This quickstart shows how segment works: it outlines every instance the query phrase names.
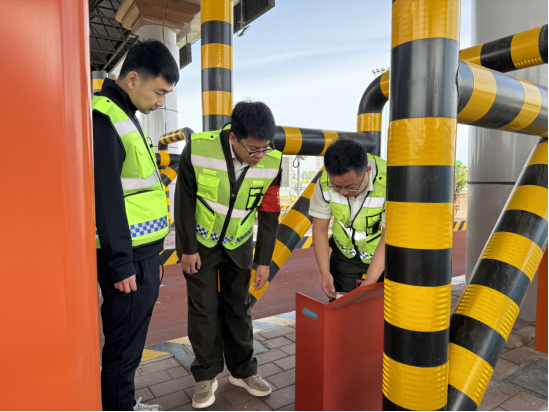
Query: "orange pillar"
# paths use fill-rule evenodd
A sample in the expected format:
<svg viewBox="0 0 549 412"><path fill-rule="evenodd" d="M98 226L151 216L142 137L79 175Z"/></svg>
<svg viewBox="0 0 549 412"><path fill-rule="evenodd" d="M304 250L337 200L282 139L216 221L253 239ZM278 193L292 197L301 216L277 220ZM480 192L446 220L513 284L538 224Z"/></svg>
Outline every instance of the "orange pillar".
<svg viewBox="0 0 549 412"><path fill-rule="evenodd" d="M548 354L548 251L546 249L538 269L538 282L537 297L536 318L535 349Z"/></svg>
<svg viewBox="0 0 549 412"><path fill-rule="evenodd" d="M100 410L98 322L97 317L97 288L94 238L93 183L91 127L91 93L88 36L88 0L1 0L0 5L0 39L2 52L0 113L3 148L0 169L3 193L0 199L1 232L0 241L0 266L2 295L0 302L0 393L3 410Z"/></svg>

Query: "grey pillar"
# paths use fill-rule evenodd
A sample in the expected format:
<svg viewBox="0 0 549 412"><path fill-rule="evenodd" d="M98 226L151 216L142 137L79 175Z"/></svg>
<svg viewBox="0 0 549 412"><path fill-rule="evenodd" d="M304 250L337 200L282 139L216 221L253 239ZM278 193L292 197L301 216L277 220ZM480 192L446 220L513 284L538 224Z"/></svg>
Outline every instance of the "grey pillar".
<svg viewBox="0 0 549 412"><path fill-rule="evenodd" d="M469 186L466 261L466 276L468 280L476 263L526 161L538 138L534 136L470 127L469 136L468 165L468 176ZM528 0L528 2L518 2L514 0L472 0L472 46L547 24L548 5L547 0ZM518 77L547 87L547 65L535 67L507 73L508 75ZM519 317L530 320L535 320L535 307L537 288L537 282L533 282L528 295L525 300Z"/></svg>

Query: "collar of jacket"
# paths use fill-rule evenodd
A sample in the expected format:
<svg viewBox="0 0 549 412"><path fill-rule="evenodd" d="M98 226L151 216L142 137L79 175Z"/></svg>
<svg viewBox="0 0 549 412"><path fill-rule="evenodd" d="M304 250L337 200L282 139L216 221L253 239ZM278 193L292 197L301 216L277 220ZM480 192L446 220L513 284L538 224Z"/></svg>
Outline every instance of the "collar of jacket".
<svg viewBox="0 0 549 412"><path fill-rule="evenodd" d="M115 81L111 79L105 79L100 94L103 96L111 98L115 104L121 108L130 117L134 117L137 110L135 106L132 102L129 96L121 87L117 85Z"/></svg>

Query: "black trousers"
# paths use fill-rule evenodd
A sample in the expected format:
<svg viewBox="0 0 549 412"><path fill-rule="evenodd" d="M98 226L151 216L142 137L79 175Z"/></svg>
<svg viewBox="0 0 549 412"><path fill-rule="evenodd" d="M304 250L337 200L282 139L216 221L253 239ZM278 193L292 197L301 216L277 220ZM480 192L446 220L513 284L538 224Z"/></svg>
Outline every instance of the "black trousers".
<svg viewBox="0 0 549 412"><path fill-rule="evenodd" d="M134 263L136 277L137 291L128 293L121 292L115 288L109 273L108 263L104 255L99 250L97 256L98 278L104 300L101 311L105 341L102 353L102 362L101 385L103 410L133 410L135 390L134 383L135 372L140 362L152 313L159 293L159 267L160 263L158 255Z"/></svg>
<svg viewBox="0 0 549 412"><path fill-rule="evenodd" d="M347 258L339 249L331 236L329 243L332 250L330 258L330 273L333 275L334 285L336 292L350 292L356 288L356 280L362 279L363 274L366 274L370 265L363 263L358 254L352 259ZM384 282L384 273L382 273L378 281L379 282Z"/></svg>
<svg viewBox="0 0 549 412"><path fill-rule="evenodd" d="M242 379L257 374L257 361L253 355L253 332L249 291L251 275L251 268L239 268L227 254L222 246L218 245L208 251L206 259L201 259L201 269L193 275L184 273L187 283L188 305L188 335L196 357L191 366L191 371L196 381L211 380L224 370L224 361L233 377ZM218 271L219 273L220 291L218 293Z"/></svg>

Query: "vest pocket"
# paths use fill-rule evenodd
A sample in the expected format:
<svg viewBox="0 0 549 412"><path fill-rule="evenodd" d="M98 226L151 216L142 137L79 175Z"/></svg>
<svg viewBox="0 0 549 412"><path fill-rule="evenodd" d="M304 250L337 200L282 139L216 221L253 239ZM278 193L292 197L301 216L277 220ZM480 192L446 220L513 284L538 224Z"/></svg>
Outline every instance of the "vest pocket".
<svg viewBox="0 0 549 412"><path fill-rule="evenodd" d="M202 229L206 231L205 233L202 231L197 229L199 234L206 239L210 239L213 228L215 221L215 214L205 203L201 198L197 198L195 217L196 222Z"/></svg>
<svg viewBox="0 0 549 412"><path fill-rule="evenodd" d="M220 182L220 178L218 177L200 173L197 180L198 184L197 196L198 196L217 202L218 200L218 189Z"/></svg>
<svg viewBox="0 0 549 412"><path fill-rule="evenodd" d="M140 177L145 178L149 176L154 172L156 168L153 162L154 157L151 157L150 152L143 141L140 135L138 133L139 137L133 139L133 143L136 155L137 161L140 171Z"/></svg>

